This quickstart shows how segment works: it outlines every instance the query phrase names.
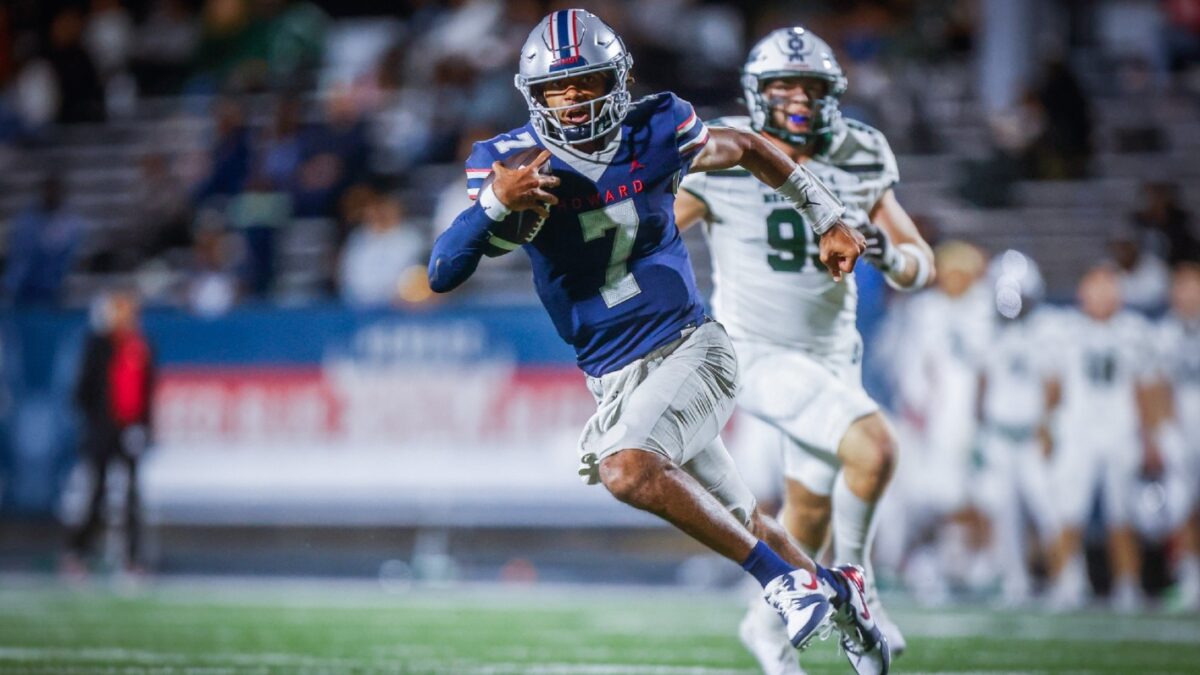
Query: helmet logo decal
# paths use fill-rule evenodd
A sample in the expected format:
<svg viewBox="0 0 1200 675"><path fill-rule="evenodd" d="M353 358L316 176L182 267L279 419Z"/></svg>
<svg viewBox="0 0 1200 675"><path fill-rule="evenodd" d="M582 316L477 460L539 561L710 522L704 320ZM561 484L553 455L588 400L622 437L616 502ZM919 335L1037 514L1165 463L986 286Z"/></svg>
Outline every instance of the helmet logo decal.
<svg viewBox="0 0 1200 675"><path fill-rule="evenodd" d="M580 53L580 47L582 30L576 17L576 10L561 10L552 14L547 20L549 31L549 48L558 57L549 65L552 70L587 64Z"/></svg>
<svg viewBox="0 0 1200 675"><path fill-rule="evenodd" d="M807 41L799 34L793 33L788 36L786 46L788 51L787 56L789 60L796 61L804 61L804 54L810 50Z"/></svg>

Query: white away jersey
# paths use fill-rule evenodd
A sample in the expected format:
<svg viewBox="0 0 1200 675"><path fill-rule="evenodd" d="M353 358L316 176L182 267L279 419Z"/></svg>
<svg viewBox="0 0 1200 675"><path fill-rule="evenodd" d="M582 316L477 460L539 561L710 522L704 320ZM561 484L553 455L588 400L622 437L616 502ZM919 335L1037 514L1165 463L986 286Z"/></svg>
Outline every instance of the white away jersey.
<svg viewBox="0 0 1200 675"><path fill-rule="evenodd" d="M985 284L977 282L959 297L951 297L935 287L904 298L893 314L899 313L893 326L903 332L894 338L900 341L889 360L896 369L897 392L904 406L929 418L974 419L980 364L984 361L993 326L994 311L990 293Z"/></svg>
<svg viewBox="0 0 1200 675"><path fill-rule="evenodd" d="M746 171L738 169L686 175L680 186L707 204L709 215L707 232L714 265L714 311L734 339L759 341L804 349L816 354L831 354L859 347L855 324L856 288L852 275L840 283L834 282L819 261L819 243L789 203ZM881 197L899 178L895 158L881 132L852 120L847 120L844 131L835 138L830 153L812 159L806 166L828 186L850 210L870 212ZM708 124L752 131L748 117L727 117Z"/></svg>
<svg viewBox="0 0 1200 675"><path fill-rule="evenodd" d="M1059 337L1054 310L1039 308L1028 316L1015 321L999 318L983 358L982 368L987 382L982 409L987 423L1011 429L1032 431L1042 420L1046 413L1045 384L1055 373L1054 356Z"/></svg>
<svg viewBox="0 0 1200 675"><path fill-rule="evenodd" d="M1136 386L1157 374L1155 360L1158 353L1153 344L1150 326L1146 320L1131 312L1124 311L1103 322L1097 321L1077 311L1064 312L1062 323L1061 353L1053 360L1062 379L1063 393L1062 411L1067 424L1086 434L1107 435L1114 430L1135 429L1138 423L1136 399Z"/></svg>
<svg viewBox="0 0 1200 675"><path fill-rule="evenodd" d="M1159 370L1172 386L1176 418L1184 429L1193 451L1200 457L1200 321L1186 321L1174 315L1169 315L1158 325L1157 340L1159 347Z"/></svg>
<svg viewBox="0 0 1200 675"><path fill-rule="evenodd" d="M1185 321L1174 315L1167 315L1158 326L1156 341L1159 347L1159 367L1165 377L1176 390L1191 390L1200 392L1200 321Z"/></svg>

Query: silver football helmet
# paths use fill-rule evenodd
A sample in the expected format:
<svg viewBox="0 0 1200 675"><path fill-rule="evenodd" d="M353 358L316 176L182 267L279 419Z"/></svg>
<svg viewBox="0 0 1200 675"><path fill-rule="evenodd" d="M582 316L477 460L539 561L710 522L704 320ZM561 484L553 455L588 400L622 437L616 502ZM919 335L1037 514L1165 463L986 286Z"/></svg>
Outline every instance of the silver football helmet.
<svg viewBox="0 0 1200 675"><path fill-rule="evenodd" d="M742 72L742 85L752 127L780 138L792 144L803 145L816 142L818 153L824 150L835 134L841 121L839 98L847 89L848 82L829 45L811 32L799 26L774 30L755 45L751 51ZM762 90L767 82L773 79L811 77L827 81L829 85L826 95L812 103L813 111L808 132L796 134L774 125L771 116L772 101L767 100Z"/></svg>
<svg viewBox="0 0 1200 675"><path fill-rule="evenodd" d="M620 125L628 112L631 97L626 84L634 61L619 35L598 17L580 8L552 12L537 24L522 47L518 73L515 77L515 86L525 98L534 126L543 138L565 144L583 143L603 136ZM557 79L576 76L594 72L609 73L610 87L605 95L588 102L547 108L540 92L542 85ZM585 106L590 116L585 124L565 126L558 113Z"/></svg>
<svg viewBox="0 0 1200 675"><path fill-rule="evenodd" d="M1015 250L1009 249L996 256L989 265L989 274L993 281L995 309L1005 319L1017 319L1025 316L1039 303L1045 298L1045 282L1038 266L1031 258Z"/></svg>

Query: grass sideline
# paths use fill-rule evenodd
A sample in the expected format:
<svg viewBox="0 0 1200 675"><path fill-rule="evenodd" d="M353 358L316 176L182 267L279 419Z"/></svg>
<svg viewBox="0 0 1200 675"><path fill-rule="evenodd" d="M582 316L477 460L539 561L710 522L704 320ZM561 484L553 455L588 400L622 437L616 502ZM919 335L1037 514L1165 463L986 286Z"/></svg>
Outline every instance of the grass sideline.
<svg viewBox="0 0 1200 675"><path fill-rule="evenodd" d="M460 586L444 589L385 589L374 583L306 580L165 580L133 588L101 585L70 589L44 579L0 579L0 673L34 674L115 673L213 675L218 674L421 673L453 675L610 674L714 675L758 672L734 636L743 603L737 594L642 588ZM909 652L895 664L894 672L1085 673L1196 673L1200 668L1200 618L1159 615L1128 617L1099 612L1062 615L991 611L979 608L921 609L897 605L889 609L909 636ZM831 639L805 652L804 665L810 674L850 672Z"/></svg>

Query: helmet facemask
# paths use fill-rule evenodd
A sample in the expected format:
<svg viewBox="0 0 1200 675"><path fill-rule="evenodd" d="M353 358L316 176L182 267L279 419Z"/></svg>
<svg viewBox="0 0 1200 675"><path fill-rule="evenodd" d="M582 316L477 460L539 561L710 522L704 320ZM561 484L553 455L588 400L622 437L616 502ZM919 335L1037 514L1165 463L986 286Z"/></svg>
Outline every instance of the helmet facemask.
<svg viewBox="0 0 1200 675"><path fill-rule="evenodd" d="M618 127L627 115L631 98L627 86L632 59L626 56L622 59L589 67L566 70L539 78L525 78L518 74L515 78L515 85L521 92L531 113L531 120L538 133L547 140L568 145L584 143L603 137ZM553 81L595 72L605 72L610 84L607 93L589 101L552 107L547 106L540 92L541 87ZM560 116L562 112L580 108L588 110L588 121L579 125L564 124Z"/></svg>
<svg viewBox="0 0 1200 675"><path fill-rule="evenodd" d="M815 154L819 154L828 148L841 121L839 99L845 88L844 82L815 73L787 71L758 75L747 73L743 75L743 86L746 102L750 115L752 128L779 138L792 145L813 146ZM764 91L765 85L774 80L792 80L813 79L825 82L827 87L824 95L818 98L810 97L809 131L796 133L775 124L774 117L776 110L786 104L785 100L768 98Z"/></svg>

